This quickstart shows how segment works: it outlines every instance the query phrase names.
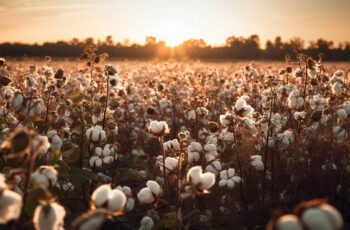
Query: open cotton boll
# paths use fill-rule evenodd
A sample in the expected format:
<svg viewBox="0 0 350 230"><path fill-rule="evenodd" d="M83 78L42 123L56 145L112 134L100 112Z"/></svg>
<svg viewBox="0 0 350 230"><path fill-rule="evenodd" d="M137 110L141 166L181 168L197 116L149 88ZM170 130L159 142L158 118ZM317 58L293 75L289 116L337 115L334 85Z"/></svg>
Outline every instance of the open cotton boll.
<svg viewBox="0 0 350 230"><path fill-rule="evenodd" d="M22 205L22 196L19 194L13 191L6 189L5 189L1 191L0 198L0 224L5 224L11 220L15 220L19 218L21 213Z"/></svg>
<svg viewBox="0 0 350 230"><path fill-rule="evenodd" d="M165 160L165 165L167 174L168 173L173 172L177 167L178 163L178 159L171 157L167 157ZM163 170L163 168L161 165L161 170Z"/></svg>
<svg viewBox="0 0 350 230"><path fill-rule="evenodd" d="M285 215L281 217L277 220L277 221L275 225L276 230L303 230L303 226L302 225L297 217L298 216L292 215Z"/></svg>
<svg viewBox="0 0 350 230"><path fill-rule="evenodd" d="M143 188L138 192L137 197L140 203L143 204L150 204L154 202L155 201L155 197L154 197L152 192L150 188L146 187L144 188Z"/></svg>
<svg viewBox="0 0 350 230"><path fill-rule="evenodd" d="M112 190L110 184L104 184L95 189L95 190L92 195L92 200L93 200L96 207L101 207L106 204L109 198L109 195Z"/></svg>
<svg viewBox="0 0 350 230"><path fill-rule="evenodd" d="M155 181L151 180L148 180L146 183L146 185L152 192L154 194L158 197L159 196L161 192L161 188L159 184Z"/></svg>
<svg viewBox="0 0 350 230"><path fill-rule="evenodd" d="M109 192L108 202L107 206L109 211L115 212L119 212L123 210L127 199L124 193L118 189L114 189Z"/></svg>
<svg viewBox="0 0 350 230"><path fill-rule="evenodd" d="M65 209L60 205L56 203L52 203L50 204L37 206L34 213L33 222L36 230L54 230L63 229L64 225L64 218L66 214Z"/></svg>
<svg viewBox="0 0 350 230"><path fill-rule="evenodd" d="M176 139L174 139L163 143L163 147L165 151L175 150L178 149L179 145L178 144L178 140Z"/></svg>
<svg viewBox="0 0 350 230"><path fill-rule="evenodd" d="M92 143L97 143L102 142L106 140L106 136L105 132L102 128L102 127L97 125L97 126L92 127L87 130L86 135L89 141L94 142Z"/></svg>
<svg viewBox="0 0 350 230"><path fill-rule="evenodd" d="M189 152L188 155L188 162L191 163L198 162L200 159L200 154L197 152Z"/></svg>
<svg viewBox="0 0 350 230"><path fill-rule="evenodd" d="M43 186L47 188L51 186L55 186L57 182L57 173L56 169L52 166L40 166L36 172L32 173L31 178L34 184L38 187Z"/></svg>
<svg viewBox="0 0 350 230"><path fill-rule="evenodd" d="M234 118L232 114L227 113L224 115L220 115L220 122L222 125L222 126L226 128L230 126L230 124L231 126L233 122L233 118Z"/></svg>
<svg viewBox="0 0 350 230"><path fill-rule="evenodd" d="M216 159L218 155L217 153L217 149L215 144L207 144L204 146L205 156L207 161L211 161L215 159L215 157Z"/></svg>
<svg viewBox="0 0 350 230"><path fill-rule="evenodd" d="M201 144L197 142L190 142L192 143L188 146L188 150L191 152L195 152L193 151L200 152L203 150L203 149Z"/></svg>
<svg viewBox="0 0 350 230"><path fill-rule="evenodd" d="M194 185L196 185L200 183L201 179L202 170L201 166L195 166L191 168L190 168L187 174L187 181L193 184Z"/></svg>
<svg viewBox="0 0 350 230"><path fill-rule="evenodd" d="M306 228L307 227L310 230L334 230L334 229L331 222L328 218L327 213L317 207L312 207L307 209L302 213L301 218L302 222Z"/></svg>
<svg viewBox="0 0 350 230"><path fill-rule="evenodd" d="M262 157L259 155L254 155L250 157L251 161L250 163L252 167L253 166L257 171L262 171L264 169L264 165L262 161Z"/></svg>
<svg viewBox="0 0 350 230"><path fill-rule="evenodd" d="M24 101L24 98L22 94L18 92L16 92L12 98L11 103L12 108L16 111L20 109L20 107L21 109Z"/></svg>
<svg viewBox="0 0 350 230"><path fill-rule="evenodd" d="M199 187L202 190L206 190L212 187L215 183L215 174L208 172L206 173L205 173L201 175L201 179Z"/></svg>
<svg viewBox="0 0 350 230"><path fill-rule="evenodd" d="M141 221L141 227L140 225L139 230L151 230L153 228L154 224L154 222L152 218L147 216L144 216Z"/></svg>
<svg viewBox="0 0 350 230"><path fill-rule="evenodd" d="M151 121L149 127L149 129L152 134L156 136L161 136L168 133L169 131L168 124L164 121Z"/></svg>
<svg viewBox="0 0 350 230"><path fill-rule="evenodd" d="M317 207L322 210L327 216L327 217L333 228L334 229L341 229L343 226L344 222L343 218L341 214L337 209L332 206L328 204L323 204Z"/></svg>

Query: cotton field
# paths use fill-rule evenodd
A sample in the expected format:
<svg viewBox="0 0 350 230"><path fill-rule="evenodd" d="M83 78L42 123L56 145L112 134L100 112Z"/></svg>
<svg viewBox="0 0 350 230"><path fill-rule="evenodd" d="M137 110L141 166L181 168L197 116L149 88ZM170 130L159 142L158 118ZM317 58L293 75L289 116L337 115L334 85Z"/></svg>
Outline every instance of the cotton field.
<svg viewBox="0 0 350 230"><path fill-rule="evenodd" d="M0 229L65 229L86 230L109 229L253 229L284 230L334 230L350 228L350 153L349 149L350 111L349 87L350 63L326 63L299 53L296 60L288 59L284 62L238 62L162 61L110 61L105 54L99 54L94 46L87 47L78 60L52 60L48 56L45 61L0 59Z"/></svg>

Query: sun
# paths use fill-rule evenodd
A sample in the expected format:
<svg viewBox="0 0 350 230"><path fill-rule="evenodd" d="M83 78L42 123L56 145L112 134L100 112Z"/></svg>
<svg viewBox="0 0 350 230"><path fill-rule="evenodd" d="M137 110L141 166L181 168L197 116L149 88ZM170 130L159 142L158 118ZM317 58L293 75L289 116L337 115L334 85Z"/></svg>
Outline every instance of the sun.
<svg viewBox="0 0 350 230"><path fill-rule="evenodd" d="M162 29L159 30L155 36L157 39L157 40L161 40L165 41L167 46L174 47L181 44L184 40L188 39L187 33L183 31L184 30L180 28L180 26L173 25L170 25L166 26L162 26Z"/></svg>

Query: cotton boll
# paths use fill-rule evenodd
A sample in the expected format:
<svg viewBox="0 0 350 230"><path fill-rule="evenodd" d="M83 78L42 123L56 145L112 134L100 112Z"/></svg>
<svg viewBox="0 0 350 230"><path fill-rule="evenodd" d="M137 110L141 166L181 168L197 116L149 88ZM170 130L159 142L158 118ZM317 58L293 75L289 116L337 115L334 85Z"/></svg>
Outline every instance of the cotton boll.
<svg viewBox="0 0 350 230"><path fill-rule="evenodd" d="M198 162L200 159L200 154L197 152L189 152L188 155L188 162L191 163Z"/></svg>
<svg viewBox="0 0 350 230"><path fill-rule="evenodd" d="M223 127L228 127L232 124L233 120L233 115L228 113L224 114L226 115L220 115L220 123L221 123Z"/></svg>
<svg viewBox="0 0 350 230"><path fill-rule="evenodd" d="M21 109L24 101L24 98L22 94L18 92L16 92L12 98L11 103L12 108L16 111L20 109L20 107Z"/></svg>
<svg viewBox="0 0 350 230"><path fill-rule="evenodd" d="M53 204L48 204L44 206L42 205L37 206L34 213L33 222L36 230L51 230L62 229L64 225L64 217L66 213L64 208L60 205L56 203L51 203Z"/></svg>
<svg viewBox="0 0 350 230"><path fill-rule="evenodd" d="M105 156L103 159L103 163L106 164L111 164L113 162L113 158L110 156Z"/></svg>
<svg viewBox="0 0 350 230"><path fill-rule="evenodd" d="M101 158L97 158L99 159L96 159L95 164L95 166L99 168L102 167L103 162Z"/></svg>
<svg viewBox="0 0 350 230"><path fill-rule="evenodd" d="M306 227L311 230L332 230L334 229L331 222L330 222L326 213L322 210L316 207L312 207L307 209L302 213L301 218L302 222L305 226Z"/></svg>
<svg viewBox="0 0 350 230"><path fill-rule="evenodd" d="M140 230L151 230L153 228L154 224L154 223L153 219L147 216L143 217L141 221L141 225L139 229Z"/></svg>
<svg viewBox="0 0 350 230"><path fill-rule="evenodd" d="M93 168L95 164L97 159L99 159L99 157L97 156L92 156L89 161L89 164L91 168Z"/></svg>
<svg viewBox="0 0 350 230"><path fill-rule="evenodd" d="M191 168L190 169L187 174L187 181L191 182L194 185L196 185L200 183L201 181L202 168L199 166L195 166Z"/></svg>
<svg viewBox="0 0 350 230"><path fill-rule="evenodd" d="M98 207L98 208L103 206L108 202L109 196L112 190L110 184L104 184L95 189L95 190L92 195L92 197L91 197L94 202L95 206Z"/></svg>
<svg viewBox="0 0 350 230"><path fill-rule="evenodd" d="M172 172L177 168L178 162L179 161L175 158L171 157L167 157L165 160L165 165L167 174L168 173ZM163 168L161 165L161 170L163 170Z"/></svg>
<svg viewBox="0 0 350 230"><path fill-rule="evenodd" d="M251 166L252 166L258 171L262 171L264 169L264 165L262 161L262 157L259 155L254 155L252 156L251 157L251 163L250 161Z"/></svg>
<svg viewBox="0 0 350 230"><path fill-rule="evenodd" d="M151 192L157 196L159 196L161 192L161 188L159 184L155 181L151 180L148 180L146 184L147 187L151 189L149 190L153 191Z"/></svg>
<svg viewBox="0 0 350 230"><path fill-rule="evenodd" d="M161 122L155 121L151 121L150 126L149 124L149 129L152 134L156 136L161 136L168 133L169 131L168 124L164 121L159 121Z"/></svg>
<svg viewBox="0 0 350 230"><path fill-rule="evenodd" d="M216 175L220 172L221 168L221 163L217 160L216 160L212 162L208 165L207 165L205 170L206 172L210 172Z"/></svg>
<svg viewBox="0 0 350 230"><path fill-rule="evenodd" d="M113 212L118 212L122 211L125 205L127 199L124 193L118 189L113 189L115 190L110 191L108 199L108 210L112 211Z"/></svg>
<svg viewBox="0 0 350 230"><path fill-rule="evenodd" d="M22 196L19 194L10 190L6 189L5 189L1 191L0 198L0 224L5 224L9 221L18 219L20 217L22 206Z"/></svg>
<svg viewBox="0 0 350 230"><path fill-rule="evenodd" d="M154 202L155 201L155 197L154 197L152 192L150 188L146 187L142 189L141 189L137 195L137 197L140 203L143 204L150 204Z"/></svg>
<svg viewBox="0 0 350 230"><path fill-rule="evenodd" d="M341 214L337 209L332 206L328 204L323 204L318 207L327 215L327 217L333 228L334 229L341 229L344 223L344 221Z"/></svg>
<svg viewBox="0 0 350 230"><path fill-rule="evenodd" d="M190 142L192 143L188 146L188 150L191 152L195 152L193 151L200 152L204 149L202 149L202 145L200 143L196 142Z"/></svg>
<svg viewBox="0 0 350 230"><path fill-rule="evenodd" d="M294 215L285 215L281 217L280 217L277 221L275 225L276 229L277 230L303 230L303 227L298 218Z"/></svg>
<svg viewBox="0 0 350 230"><path fill-rule="evenodd" d="M202 190L206 190L212 187L215 183L215 175L212 173L208 172L203 174L202 174L199 188Z"/></svg>

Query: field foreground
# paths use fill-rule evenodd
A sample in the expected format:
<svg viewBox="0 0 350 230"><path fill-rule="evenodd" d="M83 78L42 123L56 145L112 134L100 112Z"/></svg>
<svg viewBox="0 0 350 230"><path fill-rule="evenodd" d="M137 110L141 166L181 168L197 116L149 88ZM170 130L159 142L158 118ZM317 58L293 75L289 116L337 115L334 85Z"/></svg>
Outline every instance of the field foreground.
<svg viewBox="0 0 350 230"><path fill-rule="evenodd" d="M323 63L301 55L297 61L277 62L199 62L121 61L110 63L102 58L83 56L81 61L13 61L0 60L0 213L0 223L9 229L27 228L34 225L36 229L61 229L134 229L265 229L270 219L269 229L317 229L317 223L325 229L336 229L349 227L350 217L350 155L349 148L350 112L349 87L350 63ZM283 228L282 215L294 213L290 221L301 228ZM316 211L330 209L327 218ZM312 209L317 209L311 219L307 216Z"/></svg>

